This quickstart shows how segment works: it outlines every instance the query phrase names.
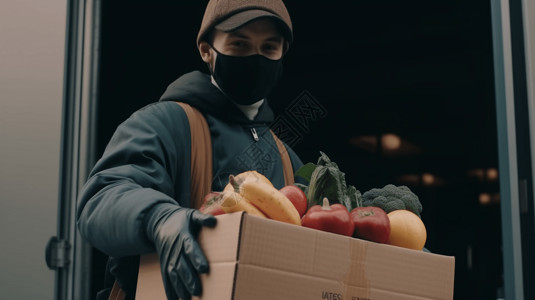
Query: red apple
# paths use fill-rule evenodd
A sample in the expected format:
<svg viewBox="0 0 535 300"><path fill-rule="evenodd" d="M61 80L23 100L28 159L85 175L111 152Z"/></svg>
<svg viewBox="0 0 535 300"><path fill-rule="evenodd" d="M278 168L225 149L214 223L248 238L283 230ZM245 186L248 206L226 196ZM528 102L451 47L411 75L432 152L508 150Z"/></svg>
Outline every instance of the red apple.
<svg viewBox="0 0 535 300"><path fill-rule="evenodd" d="M287 197L293 204L296 208L299 213L300 217L302 217L306 212L308 207L308 203L306 195L300 188L294 185L287 185L280 189L279 191Z"/></svg>
<svg viewBox="0 0 535 300"><path fill-rule="evenodd" d="M218 202L219 198L218 196L222 193L220 192L211 192L204 196L203 203L199 210L202 212L206 214L210 214L215 216L218 215L225 214L225 213Z"/></svg>

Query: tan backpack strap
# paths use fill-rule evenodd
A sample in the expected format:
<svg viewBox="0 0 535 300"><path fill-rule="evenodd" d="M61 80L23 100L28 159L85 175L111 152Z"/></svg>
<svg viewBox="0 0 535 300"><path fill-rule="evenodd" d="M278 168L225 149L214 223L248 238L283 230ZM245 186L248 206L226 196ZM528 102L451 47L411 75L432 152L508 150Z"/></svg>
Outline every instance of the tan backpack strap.
<svg viewBox="0 0 535 300"><path fill-rule="evenodd" d="M111 300L123 300L126 298L126 294L119 286L117 281L115 281L111 291L110 295L108 299Z"/></svg>
<svg viewBox="0 0 535 300"><path fill-rule="evenodd" d="M205 118L200 111L185 103L177 102L177 104L181 106L187 115L190 127L191 137L191 168L190 207L192 208L199 209L202 204L204 196L211 191L212 175L212 152L211 137L208 125Z"/></svg>
<svg viewBox="0 0 535 300"><path fill-rule="evenodd" d="M288 152L286 148L282 142L276 135L272 130L270 130L271 134L272 134L280 154L282 162L285 185L290 185L294 184L294 176L293 169L290 158Z"/></svg>

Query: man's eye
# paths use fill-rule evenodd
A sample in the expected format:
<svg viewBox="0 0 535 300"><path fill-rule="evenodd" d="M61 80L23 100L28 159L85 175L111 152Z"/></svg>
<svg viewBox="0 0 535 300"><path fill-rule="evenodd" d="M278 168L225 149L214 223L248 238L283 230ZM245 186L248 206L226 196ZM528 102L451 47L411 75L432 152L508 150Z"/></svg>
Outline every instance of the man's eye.
<svg viewBox="0 0 535 300"><path fill-rule="evenodd" d="M278 45L270 44L265 44L267 45L263 45L265 46L263 47L265 51L271 51L269 52L277 51L279 49Z"/></svg>
<svg viewBox="0 0 535 300"><path fill-rule="evenodd" d="M239 48L244 48L248 45L245 42L241 41L236 41L232 43L232 46Z"/></svg>

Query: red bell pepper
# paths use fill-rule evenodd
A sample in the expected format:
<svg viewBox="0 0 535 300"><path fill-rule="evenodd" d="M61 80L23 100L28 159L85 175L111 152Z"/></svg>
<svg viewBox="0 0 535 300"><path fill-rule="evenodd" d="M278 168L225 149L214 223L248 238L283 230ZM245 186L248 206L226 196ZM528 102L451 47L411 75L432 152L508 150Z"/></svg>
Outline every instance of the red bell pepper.
<svg viewBox="0 0 535 300"><path fill-rule="evenodd" d="M310 207L302 219L302 226L333 233L349 236L353 235L354 226L349 212L345 206L341 204L334 204L330 205L327 198L323 198L323 206L315 205Z"/></svg>
<svg viewBox="0 0 535 300"><path fill-rule="evenodd" d="M359 207L355 208L350 212L354 227L353 237L375 242L380 243L386 243L390 234L390 221L388 216L382 208L370 206L368 207Z"/></svg>

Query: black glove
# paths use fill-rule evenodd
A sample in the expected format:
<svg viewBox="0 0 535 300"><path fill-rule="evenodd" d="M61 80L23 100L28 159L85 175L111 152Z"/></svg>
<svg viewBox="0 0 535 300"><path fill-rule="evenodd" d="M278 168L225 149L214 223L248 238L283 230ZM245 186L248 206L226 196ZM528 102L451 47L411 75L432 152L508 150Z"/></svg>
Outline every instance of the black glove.
<svg viewBox="0 0 535 300"><path fill-rule="evenodd" d="M147 223L147 234L150 240L152 240L159 255L161 267L161 271L166 294L168 299L172 300L181 299L191 299L191 295L199 296L202 292L201 283L198 274L204 273L208 272L208 262L197 242L195 236L202 226L215 226L216 220L214 216L201 213L200 211L169 204L160 204L152 210Z"/></svg>

